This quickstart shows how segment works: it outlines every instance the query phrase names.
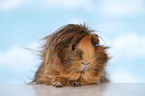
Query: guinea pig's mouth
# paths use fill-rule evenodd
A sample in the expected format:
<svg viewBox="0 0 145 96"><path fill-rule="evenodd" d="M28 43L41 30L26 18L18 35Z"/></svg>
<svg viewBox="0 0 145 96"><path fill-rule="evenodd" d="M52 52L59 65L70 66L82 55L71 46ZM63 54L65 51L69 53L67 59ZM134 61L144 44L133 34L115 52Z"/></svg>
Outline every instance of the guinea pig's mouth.
<svg viewBox="0 0 145 96"><path fill-rule="evenodd" d="M80 68L79 72L82 72L86 70L88 66L89 65L83 65L81 69Z"/></svg>

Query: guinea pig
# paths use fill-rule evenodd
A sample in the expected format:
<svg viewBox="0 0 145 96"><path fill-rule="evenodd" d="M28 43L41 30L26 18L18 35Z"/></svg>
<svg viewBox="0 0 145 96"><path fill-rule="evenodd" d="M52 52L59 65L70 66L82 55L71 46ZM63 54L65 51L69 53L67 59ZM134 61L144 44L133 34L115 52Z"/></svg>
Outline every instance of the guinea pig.
<svg viewBox="0 0 145 96"><path fill-rule="evenodd" d="M109 81L106 75L105 67L107 62L109 59L108 54L105 52L108 47L102 46L104 45L99 45L99 37L98 35L94 33L94 30L90 30L85 24L69 24L67 25L62 27L57 30L52 34L44 38L46 41L43 47L41 57L42 55L42 62L36 73L34 78L32 82L35 84L45 84L52 85L57 88L65 86L69 86L78 87L82 85L95 84L97 84Z"/></svg>

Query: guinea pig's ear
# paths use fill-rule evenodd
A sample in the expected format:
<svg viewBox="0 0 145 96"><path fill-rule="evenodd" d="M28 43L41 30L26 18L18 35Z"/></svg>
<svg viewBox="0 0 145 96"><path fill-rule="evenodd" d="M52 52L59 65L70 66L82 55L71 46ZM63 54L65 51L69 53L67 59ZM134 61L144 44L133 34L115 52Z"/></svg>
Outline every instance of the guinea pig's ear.
<svg viewBox="0 0 145 96"><path fill-rule="evenodd" d="M100 44L99 43L98 35L94 34L92 34L91 41L92 39L92 43L95 47L96 44Z"/></svg>

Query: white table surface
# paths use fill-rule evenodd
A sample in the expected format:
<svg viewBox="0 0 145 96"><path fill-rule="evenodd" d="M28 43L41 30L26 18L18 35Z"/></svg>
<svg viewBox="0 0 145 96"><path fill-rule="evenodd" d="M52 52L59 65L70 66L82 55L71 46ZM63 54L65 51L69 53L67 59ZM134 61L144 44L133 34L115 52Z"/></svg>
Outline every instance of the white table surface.
<svg viewBox="0 0 145 96"><path fill-rule="evenodd" d="M145 83L103 83L105 84L95 85L87 85L79 87L71 87L71 86L60 88L55 88L50 85L22 85L18 84L4 85L0 85L0 96L145 96Z"/></svg>

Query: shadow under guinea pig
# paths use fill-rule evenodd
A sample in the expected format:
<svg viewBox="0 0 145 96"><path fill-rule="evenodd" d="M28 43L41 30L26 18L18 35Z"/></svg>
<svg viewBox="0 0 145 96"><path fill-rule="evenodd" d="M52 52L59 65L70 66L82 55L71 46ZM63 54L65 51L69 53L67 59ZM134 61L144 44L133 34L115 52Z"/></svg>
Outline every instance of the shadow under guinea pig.
<svg viewBox="0 0 145 96"><path fill-rule="evenodd" d="M106 90L107 86L108 88L109 83L103 83L101 84L90 85L78 87L77 88L75 87L71 87L69 86L61 88L55 88L50 85L33 85L34 90L37 96L105 96L103 95Z"/></svg>

